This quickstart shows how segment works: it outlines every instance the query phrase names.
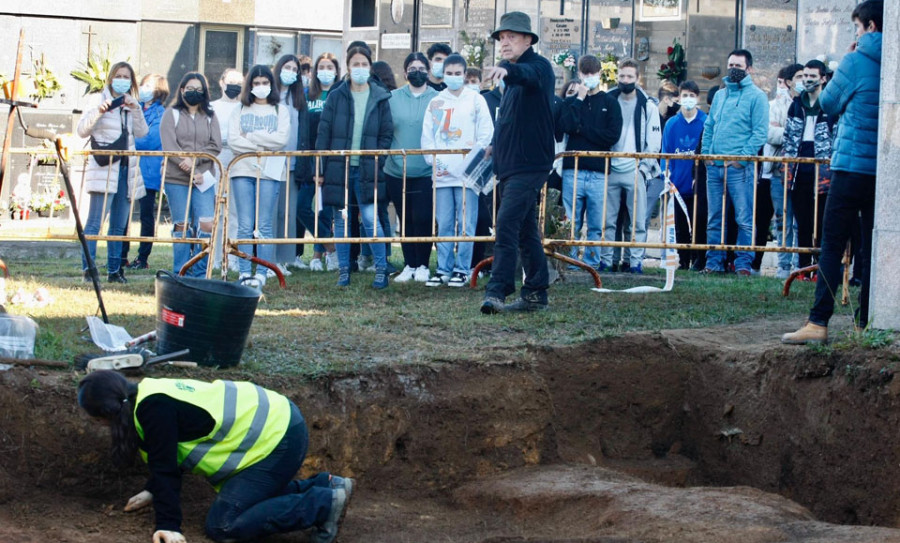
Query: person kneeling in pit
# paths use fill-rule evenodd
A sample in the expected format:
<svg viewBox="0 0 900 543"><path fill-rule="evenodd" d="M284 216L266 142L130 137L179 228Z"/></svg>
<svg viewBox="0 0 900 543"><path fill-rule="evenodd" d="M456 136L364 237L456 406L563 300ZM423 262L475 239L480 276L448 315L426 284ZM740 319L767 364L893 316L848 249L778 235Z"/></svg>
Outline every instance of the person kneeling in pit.
<svg viewBox="0 0 900 543"><path fill-rule="evenodd" d="M256 541L268 535L312 528L311 541L318 543L334 542L353 490L354 480L322 473L308 480L293 479L304 460L308 445L308 432L301 410L286 397L248 382L216 381L210 382L182 379L145 379L135 385L115 371L98 371L88 375L78 384L78 404L98 422L111 428L113 459L121 465L130 465L136 451L149 466L150 477L144 490L131 498L125 506L125 512L136 511L153 503L156 517L152 543L182 543L187 541L181 532L180 488L182 471L191 471L205 477L219 493L206 518L206 535L215 541Z"/></svg>

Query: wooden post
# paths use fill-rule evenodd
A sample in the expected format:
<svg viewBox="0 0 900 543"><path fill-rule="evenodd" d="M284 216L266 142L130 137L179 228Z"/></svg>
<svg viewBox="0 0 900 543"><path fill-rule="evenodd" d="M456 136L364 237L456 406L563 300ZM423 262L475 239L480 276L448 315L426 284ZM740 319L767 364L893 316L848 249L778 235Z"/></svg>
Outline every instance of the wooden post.
<svg viewBox="0 0 900 543"><path fill-rule="evenodd" d="M6 131L2 146L2 154L0 154L0 192L2 190L9 164L9 150L12 137L17 106L11 104L6 127ZM15 67L11 87L11 99L16 101L18 91L24 43L24 28L20 28Z"/></svg>

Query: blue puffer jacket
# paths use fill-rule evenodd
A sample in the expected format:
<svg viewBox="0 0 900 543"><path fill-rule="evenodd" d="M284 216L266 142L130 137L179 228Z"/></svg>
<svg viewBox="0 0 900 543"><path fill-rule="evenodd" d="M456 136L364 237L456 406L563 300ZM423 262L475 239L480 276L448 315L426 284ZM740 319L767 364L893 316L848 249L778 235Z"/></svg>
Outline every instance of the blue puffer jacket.
<svg viewBox="0 0 900 543"><path fill-rule="evenodd" d="M135 149L142 151L162 151L160 132L160 124L165 108L161 102L154 101L148 105L144 104L144 116L149 130L146 136L142 138L135 138ZM163 157L142 157L140 161L140 168L146 190L159 190L161 183L161 172Z"/></svg>
<svg viewBox="0 0 900 543"><path fill-rule="evenodd" d="M848 54L842 60L831 81L827 84L819 98L821 107L829 116L840 117L836 135L830 170L872 175L876 174L881 56L882 52L882 33L865 33L858 41L856 51Z"/></svg>

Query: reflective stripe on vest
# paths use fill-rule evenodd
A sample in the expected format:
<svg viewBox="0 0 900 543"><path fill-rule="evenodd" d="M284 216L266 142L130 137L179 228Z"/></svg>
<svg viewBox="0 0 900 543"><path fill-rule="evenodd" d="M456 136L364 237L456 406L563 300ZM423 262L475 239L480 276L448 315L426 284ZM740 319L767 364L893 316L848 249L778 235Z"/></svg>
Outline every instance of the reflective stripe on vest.
<svg viewBox="0 0 900 543"><path fill-rule="evenodd" d="M137 407L148 396L160 393L203 409L211 415L215 424L210 434L196 440L178 443L178 462L181 468L203 475L217 488L229 477L268 456L281 440L290 421L291 406L289 401L283 396L248 382L216 381L209 383L201 381L168 379L146 379L139 384L135 410L135 426L139 436L143 441L144 433L137 418ZM141 451L143 459L147 460L145 452Z"/></svg>

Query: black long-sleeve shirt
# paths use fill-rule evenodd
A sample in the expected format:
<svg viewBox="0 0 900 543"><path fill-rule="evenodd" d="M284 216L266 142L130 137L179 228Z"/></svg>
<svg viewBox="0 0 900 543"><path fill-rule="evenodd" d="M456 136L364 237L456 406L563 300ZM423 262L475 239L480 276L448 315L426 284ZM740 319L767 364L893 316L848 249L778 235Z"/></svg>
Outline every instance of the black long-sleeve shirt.
<svg viewBox="0 0 900 543"><path fill-rule="evenodd" d="M181 480L181 470L178 465L177 452L178 443L195 440L210 434L215 426L214 418L202 408L175 399L163 394L152 394L143 399L137 407L136 416L144 432L144 441L140 443L141 449L147 452L150 477L144 489L152 493L156 519L156 530L181 531L182 516L180 502Z"/></svg>
<svg viewBox="0 0 900 543"><path fill-rule="evenodd" d="M623 125L622 113L617 99L602 91L596 94L585 96L584 100L580 100L576 97L569 97L561 105L557 128L557 134L566 133L569 137L566 151L609 151L620 137ZM606 170L604 158L581 158L578 163L579 169L602 172ZM563 169L574 169L574 157L565 157L563 163Z"/></svg>

